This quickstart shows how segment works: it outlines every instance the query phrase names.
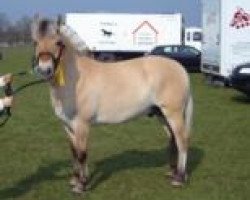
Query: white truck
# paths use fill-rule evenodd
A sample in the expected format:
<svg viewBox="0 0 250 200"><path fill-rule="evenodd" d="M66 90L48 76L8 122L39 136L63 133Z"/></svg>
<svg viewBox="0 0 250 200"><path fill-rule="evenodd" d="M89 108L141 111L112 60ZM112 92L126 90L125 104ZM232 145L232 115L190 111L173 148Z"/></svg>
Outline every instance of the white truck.
<svg viewBox="0 0 250 200"><path fill-rule="evenodd" d="M106 60L136 57L150 51L153 48L158 45L168 45L173 44L178 45L183 43L184 32L183 19L182 14L179 13L175 14L139 14L105 13L68 13L65 17L66 25L70 26L87 44L93 52L96 57L102 60Z"/></svg>
<svg viewBox="0 0 250 200"><path fill-rule="evenodd" d="M184 41L185 45L191 46L195 48L200 51L201 51L202 34L202 28L198 27L186 27L185 30L185 36Z"/></svg>
<svg viewBox="0 0 250 200"><path fill-rule="evenodd" d="M239 65L250 62L250 0L203 0L202 5L203 9L202 20L203 35L202 50L202 62L201 71L205 73L210 79L219 80L227 84L229 80L232 73L233 69Z"/></svg>

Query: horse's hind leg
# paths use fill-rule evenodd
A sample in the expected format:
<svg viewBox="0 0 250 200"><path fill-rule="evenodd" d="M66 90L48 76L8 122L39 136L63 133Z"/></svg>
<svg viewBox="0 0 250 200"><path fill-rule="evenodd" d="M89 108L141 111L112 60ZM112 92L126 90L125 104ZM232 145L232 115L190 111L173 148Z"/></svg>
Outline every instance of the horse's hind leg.
<svg viewBox="0 0 250 200"><path fill-rule="evenodd" d="M176 171L177 165L177 154L178 152L175 137L173 133L172 127L170 125L166 117L164 115L158 107L159 112L158 110L156 117L157 116L159 120L163 125L164 130L168 136L169 138L169 144L168 148L169 150L169 157L170 171L168 171L166 175L169 177L173 177Z"/></svg>
<svg viewBox="0 0 250 200"><path fill-rule="evenodd" d="M177 160L178 152L176 143L176 139L175 138L173 133L172 135L172 130L169 124L165 124L164 127L165 132L168 133L169 137L169 148L168 146L169 152L169 160L170 170L167 174L167 176L171 177L172 179L174 175L175 175L177 167ZM167 123L169 122L164 122Z"/></svg>
<svg viewBox="0 0 250 200"><path fill-rule="evenodd" d="M188 139L189 141L188 135L189 135L187 130L186 129L184 117L182 109L178 110L174 110L176 111L168 114L166 108L160 108L164 117L165 117L165 129L168 129L168 132L170 136L170 166L172 170L171 176L173 185L178 186L182 185L186 180L187 176L186 171L187 154L188 148Z"/></svg>
<svg viewBox="0 0 250 200"><path fill-rule="evenodd" d="M75 122L75 123L72 130L68 129L66 129L67 132L69 137L70 145L73 157L73 175L69 183L73 186L72 191L76 193L80 193L86 190L87 178L87 161L86 163L87 157L87 149L88 129L88 125L80 122Z"/></svg>

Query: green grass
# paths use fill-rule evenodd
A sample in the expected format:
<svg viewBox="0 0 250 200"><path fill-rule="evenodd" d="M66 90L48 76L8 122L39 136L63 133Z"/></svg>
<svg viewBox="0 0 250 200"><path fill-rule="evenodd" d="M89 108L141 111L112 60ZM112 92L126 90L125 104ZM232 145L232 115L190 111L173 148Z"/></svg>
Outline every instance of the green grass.
<svg viewBox="0 0 250 200"><path fill-rule="evenodd" d="M15 106L12 110L13 115L6 125L0 128L0 199L14 199L33 200L37 199L60 200L78 199L95 200L109 199L114 200L182 200L240 200L249 199L250 193L250 122L250 101L236 91L230 89L210 87L205 84L201 74L192 74L191 77L195 103L195 112L194 123L188 168L191 174L190 181L183 189L174 189L164 175L167 169L168 155L166 147L168 140L156 119L142 118L125 124L117 125L99 126L92 129L89 144L89 167L92 178L90 183L91 187L84 197L71 194L68 184L68 177L71 170L71 157L66 137L58 121L55 117L51 109L47 85L41 84L27 88L19 92L15 99ZM0 61L0 73L13 72L29 69L32 49L28 48L4 49L4 60ZM15 78L15 88L35 79L31 75Z"/></svg>

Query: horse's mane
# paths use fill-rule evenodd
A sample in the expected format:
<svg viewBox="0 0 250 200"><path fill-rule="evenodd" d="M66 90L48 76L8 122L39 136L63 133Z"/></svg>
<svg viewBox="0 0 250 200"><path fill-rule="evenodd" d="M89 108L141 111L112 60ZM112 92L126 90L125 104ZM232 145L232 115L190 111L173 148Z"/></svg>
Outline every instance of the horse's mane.
<svg viewBox="0 0 250 200"><path fill-rule="evenodd" d="M62 35L64 37L69 41L74 49L79 53L85 53L89 51L90 50L89 48L83 39L81 39L77 33L69 26L65 25L61 25L60 28L60 32Z"/></svg>

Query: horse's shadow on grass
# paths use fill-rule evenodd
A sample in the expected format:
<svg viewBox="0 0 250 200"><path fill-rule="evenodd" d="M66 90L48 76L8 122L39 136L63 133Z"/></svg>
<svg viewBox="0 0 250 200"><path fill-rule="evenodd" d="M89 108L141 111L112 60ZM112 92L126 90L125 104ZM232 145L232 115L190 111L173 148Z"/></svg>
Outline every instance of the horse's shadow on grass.
<svg viewBox="0 0 250 200"><path fill-rule="evenodd" d="M39 184L45 181L53 181L58 180L65 179L66 175L57 175L57 172L68 167L69 167L70 160L65 160L63 161L58 161L50 164L46 166L42 166L37 169L37 171L24 178L20 180L12 186L0 190L0 199L13 199L21 196L33 189L39 187ZM0 184L5 184L3 183L2 183Z"/></svg>
<svg viewBox="0 0 250 200"><path fill-rule="evenodd" d="M120 154L113 155L100 161L96 163L93 171L91 174L88 185L88 189L93 190L100 184L109 178L113 174L118 173L124 170L131 170L141 168L152 168L166 166L169 162L169 150L165 148L153 150L146 151L132 150L126 151ZM204 156L204 152L200 148L192 147L189 151L189 155L188 172L191 176L192 173L197 167L201 161Z"/></svg>
<svg viewBox="0 0 250 200"><path fill-rule="evenodd" d="M243 94L239 94L234 96L233 95L232 99L234 102L246 104L250 104L250 96L248 96Z"/></svg>
<svg viewBox="0 0 250 200"><path fill-rule="evenodd" d="M124 170L131 170L141 168L148 168L161 167L169 163L169 151L165 148L160 149L152 150L145 151L133 150L126 151L122 153L111 156L100 161L96 163L90 177L89 182L89 189L93 190L100 184L109 178L112 174L117 173ZM11 199L19 197L38 187L42 182L49 181L62 180L67 179L67 175L58 175L58 172L63 169L70 167L70 160L63 160L52 163L46 166L42 166L37 169L37 171L23 179L20 180L12 186L0 190L0 199ZM201 161L204 156L204 152L200 148L192 147L189 151L189 157L188 170L190 174L195 170Z"/></svg>

